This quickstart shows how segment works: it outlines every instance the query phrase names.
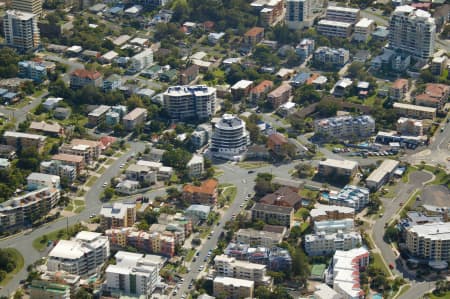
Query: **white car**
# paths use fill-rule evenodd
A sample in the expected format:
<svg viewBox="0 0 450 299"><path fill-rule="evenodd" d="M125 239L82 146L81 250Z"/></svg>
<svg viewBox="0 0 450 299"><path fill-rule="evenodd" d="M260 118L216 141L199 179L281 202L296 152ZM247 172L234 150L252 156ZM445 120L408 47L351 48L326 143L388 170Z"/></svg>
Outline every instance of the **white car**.
<svg viewBox="0 0 450 299"><path fill-rule="evenodd" d="M103 187L105 187L109 184L106 182L105 182L103 183Z"/></svg>

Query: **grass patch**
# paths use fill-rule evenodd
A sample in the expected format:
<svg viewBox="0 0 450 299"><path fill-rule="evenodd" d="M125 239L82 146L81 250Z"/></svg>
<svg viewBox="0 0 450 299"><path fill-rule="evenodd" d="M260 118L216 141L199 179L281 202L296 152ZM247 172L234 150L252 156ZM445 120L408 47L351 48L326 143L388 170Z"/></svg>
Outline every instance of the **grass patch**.
<svg viewBox="0 0 450 299"><path fill-rule="evenodd" d="M450 182L450 175L447 174L443 169L436 167L435 167L428 165L424 165L424 169L430 172L431 172L435 175L435 179L427 184L428 185L434 185L449 184Z"/></svg>
<svg viewBox="0 0 450 299"><path fill-rule="evenodd" d="M386 277L390 277L391 276L391 272L390 271L383 261L383 260L380 254L378 253L372 253L372 262L375 267L380 269L384 272Z"/></svg>
<svg viewBox="0 0 450 299"><path fill-rule="evenodd" d="M190 249L187 253L185 259L186 262L191 262L196 252L196 250L194 249Z"/></svg>
<svg viewBox="0 0 450 299"><path fill-rule="evenodd" d="M227 203L231 203L233 202L235 198L237 193L237 189L236 186L232 185L231 186L227 186L223 187L222 191L220 195L220 200Z"/></svg>
<svg viewBox="0 0 450 299"><path fill-rule="evenodd" d="M384 188L388 190L386 193L382 194L382 197L386 198L390 198L391 199L395 198L397 194L395 186L391 186L391 187Z"/></svg>
<svg viewBox="0 0 450 299"><path fill-rule="evenodd" d="M32 244L33 248L34 248L39 251L43 251L47 246L49 241L62 240L67 240L73 236L69 234L71 233L75 235L77 231L77 226L81 225L80 224L76 224L73 226L69 227L69 230L63 229L57 230L41 236L33 240Z"/></svg>
<svg viewBox="0 0 450 299"><path fill-rule="evenodd" d="M46 91L47 90L39 90L37 91L31 96L36 98L42 96Z"/></svg>
<svg viewBox="0 0 450 299"><path fill-rule="evenodd" d="M81 206L77 207L74 211L74 213L81 213L85 208L85 206Z"/></svg>
<svg viewBox="0 0 450 299"><path fill-rule="evenodd" d="M92 177L87 181L86 186L91 187L92 187L95 182L96 182L97 178L98 177Z"/></svg>
<svg viewBox="0 0 450 299"><path fill-rule="evenodd" d="M317 199L320 194L320 192L319 191L311 190L304 188L299 191L299 195L304 198L311 199Z"/></svg>
<svg viewBox="0 0 450 299"><path fill-rule="evenodd" d="M238 166L244 169L255 169L270 165L266 162L240 162L236 164L238 165Z"/></svg>
<svg viewBox="0 0 450 299"><path fill-rule="evenodd" d="M102 166L97 172L97 173L102 174L106 171L106 168Z"/></svg>
<svg viewBox="0 0 450 299"><path fill-rule="evenodd" d="M322 147L329 150L330 151L331 151L335 148L343 149L345 147L341 144L336 144L326 143L322 145Z"/></svg>
<svg viewBox="0 0 450 299"><path fill-rule="evenodd" d="M447 292L442 296L438 296L432 293L430 293L429 298L432 299L450 299L450 291L448 292Z"/></svg>
<svg viewBox="0 0 450 299"><path fill-rule="evenodd" d="M214 169L214 177L217 178L224 174L224 171L220 169L216 168L212 168Z"/></svg>
<svg viewBox="0 0 450 299"><path fill-rule="evenodd" d="M211 231L211 227L206 227L208 228L202 228L202 232L200 234L200 238L202 238L202 239L207 237Z"/></svg>
<svg viewBox="0 0 450 299"><path fill-rule="evenodd" d="M110 165L114 163L114 159L108 159L105 163L105 165Z"/></svg>
<svg viewBox="0 0 450 299"><path fill-rule="evenodd" d="M5 277L0 283L1 286L8 284L8 282L14 278L15 274L17 274L24 266L24 259L22 255L21 255L19 251L13 248L4 248L4 250L9 252L13 257L14 255L14 259L17 263L17 265L15 269L9 273L7 273Z"/></svg>
<svg viewBox="0 0 450 299"><path fill-rule="evenodd" d="M417 171L417 168L414 166L410 166L408 167L407 167L405 172L402 178L402 182L404 183L408 183L409 179L409 175L413 172Z"/></svg>
<svg viewBox="0 0 450 299"><path fill-rule="evenodd" d="M69 203L65 208L64 210L67 211L71 212L72 210L73 212L73 207L72 203Z"/></svg>
<svg viewBox="0 0 450 299"><path fill-rule="evenodd" d="M85 201L83 200L74 200L74 204L78 206L85 205Z"/></svg>

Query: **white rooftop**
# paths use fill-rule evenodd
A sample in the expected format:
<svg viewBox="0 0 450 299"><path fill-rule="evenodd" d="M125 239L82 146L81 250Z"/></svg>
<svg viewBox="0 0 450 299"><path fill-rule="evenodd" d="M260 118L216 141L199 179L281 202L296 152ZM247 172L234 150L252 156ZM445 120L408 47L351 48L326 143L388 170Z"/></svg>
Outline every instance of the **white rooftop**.
<svg viewBox="0 0 450 299"><path fill-rule="evenodd" d="M364 18L360 19L360 21L356 23L355 27L361 27L366 28L370 26L374 23L374 20L372 20L367 18Z"/></svg>
<svg viewBox="0 0 450 299"><path fill-rule="evenodd" d="M418 236L423 237L427 239L434 240L450 240L450 222L441 223L443 222L439 223L429 223L421 225L417 225L413 226L409 229L409 231L417 234Z"/></svg>
<svg viewBox="0 0 450 299"><path fill-rule="evenodd" d="M250 288L254 287L254 282L249 280L240 279L228 277L224 277L220 276L214 279L214 283L220 283L226 285L232 285L236 287L246 287Z"/></svg>
<svg viewBox="0 0 450 299"><path fill-rule="evenodd" d="M319 165L327 165L325 166L340 168L352 170L358 166L358 163L354 161L348 160L341 160L329 159L324 160L326 161L321 161L320 160Z"/></svg>
<svg viewBox="0 0 450 299"><path fill-rule="evenodd" d="M340 11L345 12L356 13L360 11L359 9L355 8L346 7L334 6L328 6L327 9L328 10Z"/></svg>
<svg viewBox="0 0 450 299"><path fill-rule="evenodd" d="M339 21L336 21L323 19L318 22L318 25L325 25L329 26L340 27L347 28L352 26L352 23L343 22Z"/></svg>
<svg viewBox="0 0 450 299"><path fill-rule="evenodd" d="M241 80L239 81L232 86L231 89L245 89L250 87L253 83L253 81L247 80Z"/></svg>
<svg viewBox="0 0 450 299"><path fill-rule="evenodd" d="M328 215L327 214L327 212L332 212L336 211L340 213L344 213L348 214L351 213L355 214L355 210L354 208L342 206L332 205L316 204L314 208L310 212L310 216L314 218L320 216Z"/></svg>

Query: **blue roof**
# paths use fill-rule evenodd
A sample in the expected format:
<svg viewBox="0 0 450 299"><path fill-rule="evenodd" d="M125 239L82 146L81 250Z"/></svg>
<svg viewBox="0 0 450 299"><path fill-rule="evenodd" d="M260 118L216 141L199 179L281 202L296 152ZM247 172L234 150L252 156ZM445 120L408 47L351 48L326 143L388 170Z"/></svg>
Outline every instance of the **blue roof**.
<svg viewBox="0 0 450 299"><path fill-rule="evenodd" d="M123 9L122 7L114 6L116 7L112 7L109 11L110 13L115 14L120 12L124 10Z"/></svg>
<svg viewBox="0 0 450 299"><path fill-rule="evenodd" d="M13 92L9 92L5 94L4 93L3 98L8 99L12 99L16 97L17 97L18 94Z"/></svg>
<svg viewBox="0 0 450 299"><path fill-rule="evenodd" d="M304 83L310 78L311 74L309 73L303 72L305 73L299 73L297 74L293 77L292 82L303 84Z"/></svg>
<svg viewBox="0 0 450 299"><path fill-rule="evenodd" d="M0 96L2 96L7 93L8 93L8 90L6 89L0 88Z"/></svg>

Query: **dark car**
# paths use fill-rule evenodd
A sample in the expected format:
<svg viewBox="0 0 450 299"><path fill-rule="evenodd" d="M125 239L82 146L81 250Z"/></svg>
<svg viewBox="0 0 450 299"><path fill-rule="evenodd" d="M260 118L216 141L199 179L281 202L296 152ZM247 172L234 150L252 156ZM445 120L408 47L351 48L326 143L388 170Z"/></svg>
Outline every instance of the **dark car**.
<svg viewBox="0 0 450 299"><path fill-rule="evenodd" d="M255 172L254 170L250 170L249 169L248 174L251 174Z"/></svg>

